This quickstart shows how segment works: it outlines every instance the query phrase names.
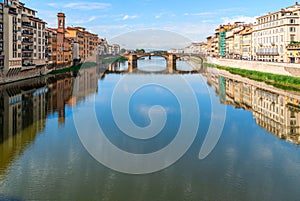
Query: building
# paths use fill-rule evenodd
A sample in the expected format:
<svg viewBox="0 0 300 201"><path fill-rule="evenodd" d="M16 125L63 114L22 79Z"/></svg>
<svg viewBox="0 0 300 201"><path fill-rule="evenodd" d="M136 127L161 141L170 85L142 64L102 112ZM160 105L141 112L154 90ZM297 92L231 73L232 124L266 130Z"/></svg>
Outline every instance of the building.
<svg viewBox="0 0 300 201"><path fill-rule="evenodd" d="M300 61L300 43L293 43L293 42L286 47L287 51L286 54L288 58L287 62L292 63L298 63L299 65Z"/></svg>
<svg viewBox="0 0 300 201"><path fill-rule="evenodd" d="M206 46L207 52L207 56L213 56L214 52L213 43L213 37L215 36L210 36L205 39L207 39L206 44L207 42L207 48Z"/></svg>
<svg viewBox="0 0 300 201"><path fill-rule="evenodd" d="M58 24L57 28L47 28L47 38L48 46L47 44L48 54L48 63L58 67L63 67L70 66L79 62L83 62L87 60L94 61L96 60L96 58L98 47L98 35L88 32L85 28L81 27L66 27L66 17L64 13L58 13L57 16Z"/></svg>
<svg viewBox="0 0 300 201"><path fill-rule="evenodd" d="M253 37L252 42L253 50L253 56L255 60L263 61L280 62L288 62L287 47L292 41L300 41L300 8L297 1L296 4L276 12L270 13L266 15L258 17L253 27Z"/></svg>
<svg viewBox="0 0 300 201"><path fill-rule="evenodd" d="M112 47L112 54L115 55L119 55L120 53L120 45L116 44L113 44Z"/></svg>
<svg viewBox="0 0 300 201"><path fill-rule="evenodd" d="M175 54L183 54L184 53L184 49L180 49L170 48L172 49L168 50L168 53Z"/></svg>
<svg viewBox="0 0 300 201"><path fill-rule="evenodd" d="M50 28L46 28L46 56L47 60L46 61L48 65L48 68L52 68L56 66L57 60L57 30L55 29Z"/></svg>
<svg viewBox="0 0 300 201"><path fill-rule="evenodd" d="M217 57L219 56L219 39L217 35L215 35L207 37L207 43L206 41L207 45L207 54L208 56Z"/></svg>
<svg viewBox="0 0 300 201"><path fill-rule="evenodd" d="M4 65L4 45L3 38L4 40L3 27L3 8L4 6L2 2L0 4L0 71L1 75L3 73Z"/></svg>
<svg viewBox="0 0 300 201"><path fill-rule="evenodd" d="M243 31L240 32L241 38L241 55L242 59L249 60L253 59L252 58L252 33L253 29L250 27L246 27Z"/></svg>
<svg viewBox="0 0 300 201"><path fill-rule="evenodd" d="M226 54L226 58L230 58L231 59L233 58L234 48L234 33L233 29L231 29L227 31L226 34L225 41L226 39L225 44Z"/></svg>
<svg viewBox="0 0 300 201"><path fill-rule="evenodd" d="M66 37L66 33L65 20L66 17L64 13L58 13L57 15L58 25L57 30L56 28L57 32L56 38L57 36L57 42L56 63L57 67L61 67L70 66L72 61L72 48L71 50L72 44L72 39Z"/></svg>
<svg viewBox="0 0 300 201"><path fill-rule="evenodd" d="M120 45L117 44L109 45L106 39L99 39L98 44L98 55L116 55L120 54Z"/></svg>
<svg viewBox="0 0 300 201"><path fill-rule="evenodd" d="M184 48L184 53L187 54L205 54L206 56L207 52L207 44L205 43L192 43L192 44Z"/></svg>
<svg viewBox="0 0 300 201"><path fill-rule="evenodd" d="M46 28L46 45L47 43L46 51L48 66L48 68L55 68L68 67L72 65L73 58L72 55L72 45L73 41L69 38L66 37L65 18L66 17L64 13L58 13L57 16L57 28Z"/></svg>
<svg viewBox="0 0 300 201"><path fill-rule="evenodd" d="M74 52L75 56L80 59L80 62L83 62L87 60L96 60L96 58L98 50L98 36L99 35L88 32L84 27L67 27L66 30L66 37L70 39L75 43L75 47L80 51L78 52Z"/></svg>
<svg viewBox="0 0 300 201"><path fill-rule="evenodd" d="M5 0L3 4L1 4L2 9L2 22L1 26L2 32L1 32L3 40L2 45L1 59L3 63L2 73L5 75L10 76L18 75L20 72L42 67L46 65L46 60L45 51L46 47L45 42L45 26L46 22L36 17L35 18L36 11L32 9L25 7L25 4L20 2L17 0Z"/></svg>
<svg viewBox="0 0 300 201"><path fill-rule="evenodd" d="M2 27L3 31L3 52L2 57L4 64L3 73L8 76L13 76L19 74L19 72L41 67L46 65L45 50L46 49L45 42L45 26L46 22L36 17L35 18L36 11L32 9L25 7L25 4L20 2L17 0L5 0L2 5L3 9L3 23Z"/></svg>

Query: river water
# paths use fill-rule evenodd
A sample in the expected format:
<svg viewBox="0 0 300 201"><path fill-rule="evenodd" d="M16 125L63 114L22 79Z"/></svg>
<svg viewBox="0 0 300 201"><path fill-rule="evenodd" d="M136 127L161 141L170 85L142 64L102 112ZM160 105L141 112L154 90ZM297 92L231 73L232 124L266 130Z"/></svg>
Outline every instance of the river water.
<svg viewBox="0 0 300 201"><path fill-rule="evenodd" d="M116 65L104 74L102 67L88 68L76 73L69 73L28 80L0 86L0 200L101 200L124 201L139 200L144 201L171 200L299 200L300 166L300 151L298 147L300 140L300 92L287 91L214 69L201 69L201 73L188 73L196 66L183 62L177 63L180 72L164 71L164 61L158 59L139 61L139 70L130 73L121 71L126 69L126 65ZM101 133L105 137L97 138Z"/></svg>

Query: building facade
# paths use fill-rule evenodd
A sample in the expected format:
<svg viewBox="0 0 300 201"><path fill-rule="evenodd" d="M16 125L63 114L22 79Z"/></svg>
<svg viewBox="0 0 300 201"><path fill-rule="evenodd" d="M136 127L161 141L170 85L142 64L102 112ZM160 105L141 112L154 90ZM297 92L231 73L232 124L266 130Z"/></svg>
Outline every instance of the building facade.
<svg viewBox="0 0 300 201"><path fill-rule="evenodd" d="M253 56L255 60L263 61L278 62L288 62L288 56L286 55L287 47L292 41L300 41L300 7L296 1L296 4L276 12L271 13L257 18L253 28L253 37L252 42L253 52Z"/></svg>
<svg viewBox="0 0 300 201"><path fill-rule="evenodd" d="M79 55L78 57L81 63L87 60L96 60L96 56L98 51L98 36L99 35L88 32L84 27L67 27L66 30L66 37L70 39L75 43L78 43L74 46L79 46L75 48L80 50L76 53L74 54Z"/></svg>
<svg viewBox="0 0 300 201"><path fill-rule="evenodd" d="M252 58L252 28L250 27L248 27L244 29L244 30L240 32L241 38L241 54L241 58L247 60L251 60Z"/></svg>
<svg viewBox="0 0 300 201"><path fill-rule="evenodd" d="M2 31L3 41L2 45L3 47L3 51L2 55L3 63L2 73L8 76L12 76L16 75L22 71L31 70L29 69L38 68L46 65L46 54L45 56L46 43L45 36L46 38L45 29L46 22L36 17L36 11L32 9L26 7L24 3L20 2L17 0L5 0L2 5L3 9L3 18Z"/></svg>
<svg viewBox="0 0 300 201"><path fill-rule="evenodd" d="M291 63L298 63L299 65L300 61L300 43L293 43L289 44L286 48L287 48L287 50L286 54L288 58L288 62Z"/></svg>

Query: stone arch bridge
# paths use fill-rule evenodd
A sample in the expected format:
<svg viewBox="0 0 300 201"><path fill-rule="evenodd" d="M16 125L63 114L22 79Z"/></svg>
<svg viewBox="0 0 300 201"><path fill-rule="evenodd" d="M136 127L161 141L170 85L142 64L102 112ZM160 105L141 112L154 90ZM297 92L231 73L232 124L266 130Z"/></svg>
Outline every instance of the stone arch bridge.
<svg viewBox="0 0 300 201"><path fill-rule="evenodd" d="M132 53L134 54L122 54L121 56L125 57L128 61L128 66L132 68L137 68L138 59L142 58L143 57L148 57L151 59L152 56L154 56L162 57L166 60L168 69L169 68L176 69L176 60L180 58L180 56L175 54L163 53L146 53L136 54Z"/></svg>
<svg viewBox="0 0 300 201"><path fill-rule="evenodd" d="M171 69L176 70L176 63L178 59L188 56L195 56L201 59L202 61L202 63L205 59L206 58L202 55L181 54L165 53L143 53L139 54L135 53L132 53L128 54L121 54L121 56L122 56L128 60L128 67L131 69L137 68L138 66L138 59L142 58L143 57L148 57L151 59L152 55L153 56L163 57L166 61L167 65L167 68L171 70Z"/></svg>

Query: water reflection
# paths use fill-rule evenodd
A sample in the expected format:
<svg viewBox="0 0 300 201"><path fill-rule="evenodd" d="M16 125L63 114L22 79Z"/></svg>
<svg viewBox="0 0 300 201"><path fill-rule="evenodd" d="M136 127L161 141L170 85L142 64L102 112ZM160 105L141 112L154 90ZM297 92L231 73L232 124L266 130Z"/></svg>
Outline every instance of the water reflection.
<svg viewBox="0 0 300 201"><path fill-rule="evenodd" d="M218 97L213 98L228 106L228 116L222 137L212 154L204 160L198 160L199 151L208 128L211 111L209 97L205 83L198 83L200 74L184 75L189 81L198 98L201 114L200 127L195 142L188 152L174 165L162 171L150 175L136 176L120 174L102 166L93 159L82 146L76 133L71 113L80 112L80 107L89 107L87 98L94 94L103 98L112 93L113 87L122 75L110 75L102 73L103 67L86 69L77 73L63 74L0 86L0 199L21 198L31 200L203 200L295 200L299 199L300 163L299 150L296 150L294 145L260 133L266 133L261 127L281 138L299 145L299 107L300 94L296 92L288 92L257 82L253 81L221 71L202 69L209 85L215 87ZM107 108L102 101L97 102L98 115L109 121L104 112ZM134 105L143 104L139 100L146 97L142 93L132 101ZM143 125L141 116L137 113L132 117ZM146 96L149 101L156 101L152 97L152 92L146 92ZM132 76L141 79L150 75L141 74ZM119 143L119 136L111 136L115 143ZM70 106L75 106L79 111L72 111ZM110 123L106 129L111 131ZM165 75L161 75L157 77L163 79ZM76 75L79 82L75 84ZM164 100L169 104L168 97ZM239 108L247 110L242 112ZM257 123L253 121L252 115Z"/></svg>
<svg viewBox="0 0 300 201"><path fill-rule="evenodd" d="M32 79L2 86L0 88L0 175L4 173L4 172L11 162L19 155L34 141L38 134L44 131L46 127L46 119L52 116L57 116L58 124L62 125L65 123L66 113L66 107L69 107L78 102L83 101L88 94L96 93L98 89L98 80L99 76L97 68L90 68L81 71L80 74L76 75L79 82L78 86L73 86L75 75L68 73L48 77ZM77 91L77 97L72 97L73 90Z"/></svg>
<svg viewBox="0 0 300 201"><path fill-rule="evenodd" d="M221 70L211 69L204 75L207 77L208 84L214 86L220 98L221 103L225 104L232 105L236 108L242 108L252 112L257 124L266 130L275 135L279 138L295 144L298 146L300 142L300 92L289 92L270 86L266 84L237 76Z"/></svg>

